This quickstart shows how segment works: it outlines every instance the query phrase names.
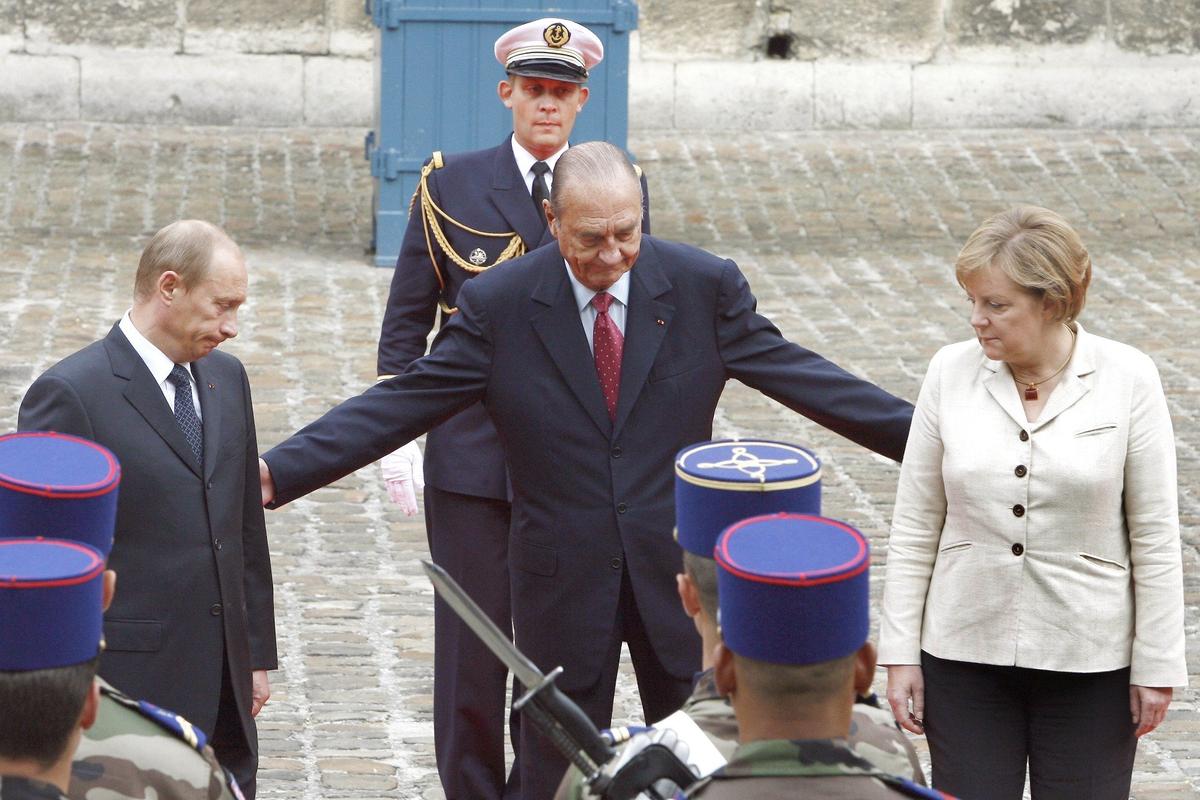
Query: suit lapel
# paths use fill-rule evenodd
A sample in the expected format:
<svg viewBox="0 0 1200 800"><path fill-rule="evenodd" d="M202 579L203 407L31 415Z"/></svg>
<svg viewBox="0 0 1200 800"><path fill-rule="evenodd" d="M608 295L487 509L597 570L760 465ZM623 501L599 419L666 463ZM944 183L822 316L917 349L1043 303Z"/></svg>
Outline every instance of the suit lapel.
<svg viewBox="0 0 1200 800"><path fill-rule="evenodd" d="M493 169L493 180L490 195L493 203L508 223L520 236L529 252L551 240L547 226L540 221L530 194L524 185L524 176L520 174L511 148L511 140L507 140L497 149Z"/></svg>
<svg viewBox="0 0 1200 800"><path fill-rule="evenodd" d="M1019 393L1011 379L1009 371L1002 362L983 359L983 369L988 372L984 379L984 384L991 397L1023 428L1034 431L1046 425L1085 396L1090 390L1090 386L1082 377L1094 372L1094 360L1090 341L1080 326L1075 352L1067 371L1052 392L1038 419L1033 422L1027 421Z"/></svg>
<svg viewBox="0 0 1200 800"><path fill-rule="evenodd" d="M104 342L115 375L128 381L123 393L126 399L143 417L150 426L197 476L201 476L200 468L186 439L165 399L161 389L146 366L118 327L114 326Z"/></svg>
<svg viewBox="0 0 1200 800"><path fill-rule="evenodd" d="M639 257L630 273L630 288L627 312L620 387L614 430L614 437L620 433L644 385L673 317L674 306L657 299L671 290L671 283L665 274L650 241L644 237Z"/></svg>
<svg viewBox="0 0 1200 800"><path fill-rule="evenodd" d="M221 392L228 391L230 387L218 384L211 374L213 370L201 362L192 362L192 369L197 385L202 415L204 459L203 473L206 480L212 477L216 464L219 460L217 450L220 441L221 415Z"/></svg>
<svg viewBox="0 0 1200 800"><path fill-rule="evenodd" d="M555 251L546 253L543 259L541 280L534 290L532 300L546 308L532 316L531 323L551 358L578 400L597 426L606 436L610 435L612 428L591 353L588 348L580 317L561 256Z"/></svg>

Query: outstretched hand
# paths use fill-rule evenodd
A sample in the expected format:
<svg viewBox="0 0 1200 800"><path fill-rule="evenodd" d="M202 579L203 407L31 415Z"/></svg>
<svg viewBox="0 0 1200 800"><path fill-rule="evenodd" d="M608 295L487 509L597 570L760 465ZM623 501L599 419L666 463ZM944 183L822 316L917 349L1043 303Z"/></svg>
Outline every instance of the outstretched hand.
<svg viewBox="0 0 1200 800"><path fill-rule="evenodd" d="M273 479L270 472L269 468L264 460L260 457L259 462L259 466L262 500L263 507L274 501L276 491Z"/></svg>

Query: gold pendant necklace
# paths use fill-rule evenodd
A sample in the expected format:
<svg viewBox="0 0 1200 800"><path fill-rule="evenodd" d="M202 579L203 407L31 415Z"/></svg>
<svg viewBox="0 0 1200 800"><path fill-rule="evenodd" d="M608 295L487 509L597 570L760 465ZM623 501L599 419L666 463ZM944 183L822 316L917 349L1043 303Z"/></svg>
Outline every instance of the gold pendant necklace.
<svg viewBox="0 0 1200 800"><path fill-rule="evenodd" d="M1026 387L1024 393L1024 399L1027 401L1035 401L1039 399L1038 385L1047 382L1051 380L1063 372L1070 362L1073 356L1073 352L1076 341L1076 332L1072 329L1067 327L1072 337L1072 343L1067 358L1060 367L1047 377L1030 382L1017 377L1010 364L1010 371L1015 382Z"/></svg>

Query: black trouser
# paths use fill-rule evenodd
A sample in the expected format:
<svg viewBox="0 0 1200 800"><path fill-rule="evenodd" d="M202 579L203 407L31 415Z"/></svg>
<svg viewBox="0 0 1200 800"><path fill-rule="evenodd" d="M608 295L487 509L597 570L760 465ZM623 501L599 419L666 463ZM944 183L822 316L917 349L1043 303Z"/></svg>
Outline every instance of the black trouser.
<svg viewBox="0 0 1200 800"><path fill-rule="evenodd" d="M971 800L1018 800L1022 796L1027 762L1033 800L1124 800L1128 798L1137 740L1129 706L1129 668L1099 673L1074 673L988 665L940 659L922 652L925 693L925 729L930 748L934 788Z"/></svg>
<svg viewBox="0 0 1200 800"><path fill-rule="evenodd" d="M618 614L600 675L595 684L586 690L565 692L599 728L610 727L622 642L627 643L635 673L645 721L648 725L658 721L680 708L692 692L692 677L678 678L668 673L659 660L650 641L637 608L627 568L623 571L618 608ZM549 741L540 735L532 724L525 723L521 730L521 746L513 770L520 775L520 800L551 800L569 764Z"/></svg>
<svg viewBox="0 0 1200 800"><path fill-rule="evenodd" d="M254 800L256 793L256 775L258 766L257 743L252 746L247 740L231 683L227 660L223 669L221 693L217 718L210 742L219 763L233 774L246 800Z"/></svg>
<svg viewBox="0 0 1200 800"><path fill-rule="evenodd" d="M447 800L499 800L505 790L504 724L506 709L507 668L439 597L434 605L434 741L439 774ZM498 627L511 636L512 629L507 554L511 508L507 501L459 494L427 486L424 497L427 532L433 562L444 568ZM510 734L516 751L518 741L517 722L514 718Z"/></svg>

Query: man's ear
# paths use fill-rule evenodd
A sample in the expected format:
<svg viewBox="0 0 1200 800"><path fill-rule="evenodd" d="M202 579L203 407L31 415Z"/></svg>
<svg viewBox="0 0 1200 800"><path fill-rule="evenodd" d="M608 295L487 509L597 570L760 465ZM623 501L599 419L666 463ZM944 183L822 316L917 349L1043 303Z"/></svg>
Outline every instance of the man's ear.
<svg viewBox="0 0 1200 800"><path fill-rule="evenodd" d="M178 273L171 270L166 270L160 274L156 283L156 290L161 300L168 305L173 302L174 292L182 286L182 282Z"/></svg>
<svg viewBox="0 0 1200 800"><path fill-rule="evenodd" d="M512 108L512 96L514 89L513 84L506 80L502 80L498 83L497 90L498 96L504 106L510 109Z"/></svg>
<svg viewBox="0 0 1200 800"><path fill-rule="evenodd" d="M577 112L582 110L586 104L590 94L589 88L586 86L582 86L580 90L580 99L577 108Z"/></svg>
<svg viewBox="0 0 1200 800"><path fill-rule="evenodd" d="M874 677L877 660L877 652L873 643L869 641L861 646L855 656L854 689L859 696L869 696Z"/></svg>
<svg viewBox="0 0 1200 800"><path fill-rule="evenodd" d="M115 595L117 575L115 571L110 569L106 569L103 574L102 585L102 611L107 611L111 605Z"/></svg>
<svg viewBox="0 0 1200 800"><path fill-rule="evenodd" d="M722 642L716 645L714 652L714 676L717 692L723 696L733 696L737 688L737 681L733 653Z"/></svg>
<svg viewBox="0 0 1200 800"><path fill-rule="evenodd" d="M676 574L677 591L683 608L690 618L695 619L700 613L702 608L697 587L690 577L685 573Z"/></svg>
<svg viewBox="0 0 1200 800"><path fill-rule="evenodd" d="M555 240L559 238L559 221L553 210L552 206L549 200L543 200L543 208L547 221L548 229Z"/></svg>
<svg viewBox="0 0 1200 800"><path fill-rule="evenodd" d="M94 725L98 715L99 709L100 695L99 684L93 679L86 697L81 714L80 721L80 727L85 730L90 728Z"/></svg>

